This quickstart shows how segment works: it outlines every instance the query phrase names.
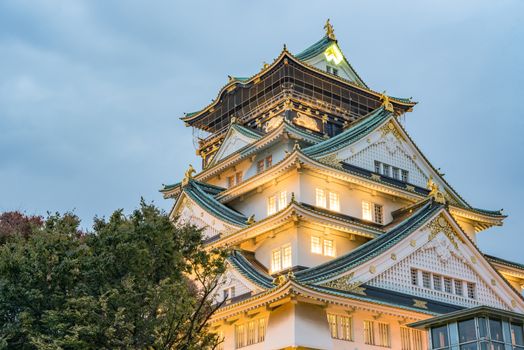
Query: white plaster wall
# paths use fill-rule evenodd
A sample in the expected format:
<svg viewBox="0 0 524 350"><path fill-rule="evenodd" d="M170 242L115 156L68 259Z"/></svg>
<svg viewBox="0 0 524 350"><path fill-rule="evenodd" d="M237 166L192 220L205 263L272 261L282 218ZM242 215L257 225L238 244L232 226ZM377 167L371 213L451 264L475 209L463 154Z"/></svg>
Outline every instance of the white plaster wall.
<svg viewBox="0 0 524 350"><path fill-rule="evenodd" d="M255 214L255 220L258 221L266 217L267 217L267 200L269 196L277 195L283 191L287 191L287 203L290 202L292 193L297 193L299 188L298 178L296 173L290 173L289 176L276 183L272 183L268 186L264 186L263 190L260 193L255 190L245 195L241 198L236 199L228 204L248 217L253 214Z"/></svg>
<svg viewBox="0 0 524 350"><path fill-rule="evenodd" d="M317 305L299 303L295 305L295 339L291 345L317 349L333 349L332 340L330 334L325 311L324 309Z"/></svg>
<svg viewBox="0 0 524 350"><path fill-rule="evenodd" d="M300 189L300 201L316 206L316 188L322 188L328 191L333 191L339 193L340 197L340 213L358 218L362 218L362 201L365 200L382 205L384 209L384 219L386 224L392 220L391 212L405 206L406 202L399 200L394 200L390 197L383 196L379 193L373 195L371 191L364 190L357 187L350 189L350 186L334 181L329 182L324 179L317 176L311 172L301 174Z"/></svg>
<svg viewBox="0 0 524 350"><path fill-rule="evenodd" d="M342 233L332 230L325 230L320 227L315 227L307 225L302 225L298 227L297 244L297 264L301 266L312 267L328 261L347 253L365 242L365 239L356 236L354 240L350 240L349 234ZM320 254L315 254L311 252L311 236L317 236L322 238L334 240L336 253L335 257L331 257Z"/></svg>
<svg viewBox="0 0 524 350"><path fill-rule="evenodd" d="M297 230L294 226L292 228L275 234L273 238L268 238L261 242L261 243L257 248L255 252L255 257L261 264L267 268L271 274L271 253L273 250L283 246L290 243L292 251L292 266L296 266L298 264L297 251L298 246L297 243Z"/></svg>

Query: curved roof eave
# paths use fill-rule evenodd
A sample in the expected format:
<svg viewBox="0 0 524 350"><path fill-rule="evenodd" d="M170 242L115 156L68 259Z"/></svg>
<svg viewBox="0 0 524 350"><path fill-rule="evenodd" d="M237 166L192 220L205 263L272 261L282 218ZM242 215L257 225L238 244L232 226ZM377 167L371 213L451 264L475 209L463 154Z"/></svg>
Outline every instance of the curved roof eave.
<svg viewBox="0 0 524 350"><path fill-rule="evenodd" d="M197 112L186 113L185 116L180 118L184 122L188 123L194 120L220 102L222 95L234 86L245 85L249 84L269 72L274 68L283 60L286 58L293 60L297 64L321 74L329 78L343 83L380 98L383 94L339 76L332 75L305 62L292 55L287 49L283 49L279 56L268 66L264 68L258 73L246 80L241 81L237 80L231 80L224 86L220 90L217 96L209 105ZM391 101L404 106L411 107L415 106L418 102L413 102L408 99L400 98L389 96Z"/></svg>

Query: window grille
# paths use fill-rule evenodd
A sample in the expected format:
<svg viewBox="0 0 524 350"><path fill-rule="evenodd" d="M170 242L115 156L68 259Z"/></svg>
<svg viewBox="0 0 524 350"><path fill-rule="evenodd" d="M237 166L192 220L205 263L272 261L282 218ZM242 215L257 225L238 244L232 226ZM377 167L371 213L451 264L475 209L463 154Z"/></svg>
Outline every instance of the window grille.
<svg viewBox="0 0 524 350"><path fill-rule="evenodd" d="M322 254L321 238L317 236L311 236L311 252L317 254Z"/></svg>
<svg viewBox="0 0 524 350"><path fill-rule="evenodd" d="M324 190L322 189L317 188L316 191L316 205L317 207L326 208L326 195Z"/></svg>
<svg viewBox="0 0 524 350"><path fill-rule="evenodd" d="M372 321L365 320L364 323L364 340L365 344L371 345L375 345L374 330L374 322Z"/></svg>
<svg viewBox="0 0 524 350"><path fill-rule="evenodd" d="M391 346L390 339L390 329L389 324L379 322L378 325L378 330L379 338L378 343L377 345L385 347L389 347Z"/></svg>

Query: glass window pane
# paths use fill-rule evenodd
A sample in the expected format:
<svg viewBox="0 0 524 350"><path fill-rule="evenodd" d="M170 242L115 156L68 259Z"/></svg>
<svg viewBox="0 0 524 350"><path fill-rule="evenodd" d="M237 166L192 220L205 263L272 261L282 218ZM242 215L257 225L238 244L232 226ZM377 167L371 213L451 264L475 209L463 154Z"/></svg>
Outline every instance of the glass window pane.
<svg viewBox="0 0 524 350"><path fill-rule="evenodd" d="M477 343L471 343L463 345L460 346L460 350L478 350Z"/></svg>
<svg viewBox="0 0 524 350"><path fill-rule="evenodd" d="M491 340L503 341L502 329L502 325L500 320L492 319L489 320L490 330L490 336Z"/></svg>
<svg viewBox="0 0 524 350"><path fill-rule="evenodd" d="M479 330L479 334L480 338L486 338L488 337L487 326L487 319L485 318L478 318Z"/></svg>
<svg viewBox="0 0 524 350"><path fill-rule="evenodd" d="M522 325L518 324L511 323L511 339L512 345L524 345L524 338Z"/></svg>
<svg viewBox="0 0 524 350"><path fill-rule="evenodd" d="M470 341L476 340L477 339L476 334L475 323L475 319L471 319L467 320L458 322L459 340L460 343L464 343Z"/></svg>
<svg viewBox="0 0 524 350"><path fill-rule="evenodd" d="M449 339L447 325L443 326L434 328L431 329L432 341L432 347L437 349L443 347L449 346Z"/></svg>

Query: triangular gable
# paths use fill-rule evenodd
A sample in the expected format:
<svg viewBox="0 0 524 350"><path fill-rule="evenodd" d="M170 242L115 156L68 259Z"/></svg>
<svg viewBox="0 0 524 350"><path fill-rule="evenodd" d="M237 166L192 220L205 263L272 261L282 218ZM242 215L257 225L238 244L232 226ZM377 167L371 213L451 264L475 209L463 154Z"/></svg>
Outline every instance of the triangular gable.
<svg viewBox="0 0 524 350"><path fill-rule="evenodd" d="M233 123L227 132L221 145L214 157L207 167L211 167L211 166L249 144L250 144L262 137L254 131L240 125Z"/></svg>
<svg viewBox="0 0 524 350"><path fill-rule="evenodd" d="M467 307L486 305L519 312L524 311L524 303L521 297L484 257L475 245L459 227L447 210L441 209L419 228L377 256L338 276L328 281L318 281L317 284L351 290L355 290L365 293L365 286L368 285L420 297ZM427 272L452 279L463 282L463 296L459 296L454 292L448 293L412 284L411 269ZM475 284L475 298L467 298L467 281ZM445 281L441 280L443 290Z"/></svg>
<svg viewBox="0 0 524 350"><path fill-rule="evenodd" d="M367 86L352 67L341 50L337 41L326 36L300 53L296 55L297 58L308 64L324 71L327 71L328 66L337 69L337 75L341 77L349 80L361 86L366 87Z"/></svg>
<svg viewBox="0 0 524 350"><path fill-rule="evenodd" d="M178 198L171 212L170 217L175 220L175 224L190 224L202 229L204 234L204 239L210 239L221 236L232 234L240 228L212 214L187 195L184 191Z"/></svg>
<svg viewBox="0 0 524 350"><path fill-rule="evenodd" d="M231 288L234 288L234 297L238 297L244 295L251 294L255 294L264 290L258 286L254 283L241 274L231 263L227 263L227 268L225 273L221 275L218 284L217 293L216 297L217 301L221 301L224 295L223 291L227 290L231 291Z"/></svg>
<svg viewBox="0 0 524 350"><path fill-rule="evenodd" d="M335 154L336 159L355 166L374 172L376 171L375 166L376 161L399 169L408 171L408 183L412 184L419 187L426 188L430 178L442 189L444 194L449 202L468 207L469 206L453 189L443 178L441 174L432 166L400 125L394 116L390 116L389 118L379 125L365 137L358 140L337 151ZM401 180L400 172L399 174L399 180ZM390 173L390 177L394 174Z"/></svg>

